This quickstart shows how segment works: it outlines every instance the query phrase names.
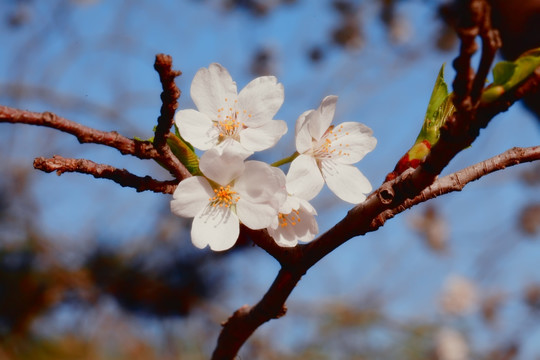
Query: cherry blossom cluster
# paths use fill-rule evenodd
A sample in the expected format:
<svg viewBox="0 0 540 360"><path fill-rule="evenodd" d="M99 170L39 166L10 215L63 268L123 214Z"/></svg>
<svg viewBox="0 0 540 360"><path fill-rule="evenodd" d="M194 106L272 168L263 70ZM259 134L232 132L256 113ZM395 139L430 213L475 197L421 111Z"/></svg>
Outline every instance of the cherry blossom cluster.
<svg viewBox="0 0 540 360"><path fill-rule="evenodd" d="M355 204L363 202L372 188L369 181L353 164L359 161L376 146L376 140L367 126L356 122L345 122L336 126L331 125L335 112L337 96L326 96L316 110L309 110L300 115L296 123L296 153L272 166L264 162L247 159L255 152L272 148L287 131L286 121L273 119L284 101L284 88L273 75L255 78L238 93L236 84L226 69L215 62L197 72L191 85L191 97L197 109L178 110L174 120L182 138L196 148L203 151L199 161L199 174L181 181L174 193L170 208L175 215L193 218L191 234L193 244L201 249L208 245L214 251L228 250L235 244L239 235L240 223L254 230L266 229L279 246L293 247L300 242L310 242L319 231L315 217L318 213L309 202L319 193L325 183L342 200ZM277 167L291 162L287 175Z"/></svg>

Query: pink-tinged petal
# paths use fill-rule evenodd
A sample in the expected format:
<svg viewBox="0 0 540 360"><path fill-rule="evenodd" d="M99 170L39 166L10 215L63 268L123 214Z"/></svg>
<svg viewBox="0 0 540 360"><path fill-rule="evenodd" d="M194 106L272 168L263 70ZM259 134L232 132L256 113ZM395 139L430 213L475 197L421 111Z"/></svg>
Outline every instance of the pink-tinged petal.
<svg viewBox="0 0 540 360"><path fill-rule="evenodd" d="M237 97L237 87L229 73L224 67L217 63L213 63L207 68L201 68L195 75L191 85L191 97L200 112L207 114L212 119L217 119L218 109L225 107L229 104L233 104Z"/></svg>
<svg viewBox="0 0 540 360"><path fill-rule="evenodd" d="M294 209L298 209L300 206L300 198L299 198L295 196L287 196L286 200L282 205L279 210L280 213L288 214L289 213Z"/></svg>
<svg viewBox="0 0 540 360"><path fill-rule="evenodd" d="M192 224L191 235L193 244L199 248L205 248L208 244L213 251L222 251L231 248L237 241L239 234L239 223L237 215L228 207L218 207L207 206L195 217Z"/></svg>
<svg viewBox="0 0 540 360"><path fill-rule="evenodd" d="M172 212L178 216L185 217L194 217L208 204L209 200L214 194L213 189L205 178L200 176L196 176L185 179L179 183L173 194L173 199L170 204Z"/></svg>
<svg viewBox="0 0 540 360"><path fill-rule="evenodd" d="M301 206L304 210L312 215L317 215L317 212L315 208L307 201L303 199L299 198L298 197L299 204L300 202L300 208Z"/></svg>
<svg viewBox="0 0 540 360"><path fill-rule="evenodd" d="M213 148L205 152L201 157L199 163L199 168L204 175L210 179L223 186L227 185L244 171L244 152L234 151L235 147L231 146L226 146L223 148Z"/></svg>
<svg viewBox="0 0 540 360"><path fill-rule="evenodd" d="M298 239L292 227L286 227L284 228L279 225L276 227L270 227L267 229L268 233L280 247L295 247L298 243Z"/></svg>
<svg viewBox="0 0 540 360"><path fill-rule="evenodd" d="M239 199L236 205L236 211L241 222L248 227L252 229L262 229L271 225L277 216L279 207L285 202L287 195L285 191L285 176L281 170L272 167L265 163L257 161L246 161L244 173L235 181L234 188L239 195Z"/></svg>
<svg viewBox="0 0 540 360"><path fill-rule="evenodd" d="M272 224L278 213L277 209L272 204L265 202L253 202L241 196L236 205L236 211L241 222L249 228L255 230L266 228Z"/></svg>
<svg viewBox="0 0 540 360"><path fill-rule="evenodd" d="M196 148L203 150L207 150L213 147L218 141L219 131L213 125L213 123L207 115L192 109L185 110L181 110L176 113L174 119L180 133L182 137Z"/></svg>
<svg viewBox="0 0 540 360"><path fill-rule="evenodd" d="M308 110L299 116L296 122L295 131L295 143L297 151L301 154L311 150L312 146L312 138L307 125L306 124L306 120L309 116L315 110Z"/></svg>
<svg viewBox="0 0 540 360"><path fill-rule="evenodd" d="M337 100L337 96L331 95L324 98L321 103L317 110L315 110L307 120L309 128L309 132L314 139L319 140L323 136L330 126L334 117L336 106Z"/></svg>
<svg viewBox="0 0 540 360"><path fill-rule="evenodd" d="M278 226L269 227L268 230L269 234L273 237L277 244L281 246L288 247L294 246L299 242L310 242L318 232L318 225L314 217L316 213L314 208L306 201L299 198L298 206L295 209L283 214Z"/></svg>
<svg viewBox="0 0 540 360"><path fill-rule="evenodd" d="M240 143L246 148L253 151L261 151L273 147L287 131L287 126L285 122L281 120L273 120L265 123L261 126L253 128L254 127L249 127L240 132Z"/></svg>
<svg viewBox="0 0 540 360"><path fill-rule="evenodd" d="M242 118L248 126L256 126L272 119L283 103L284 99L284 89L282 84L277 82L277 79L273 76L265 76L256 78L246 85L240 92L238 96L238 109L242 114L245 109L247 115Z"/></svg>
<svg viewBox="0 0 540 360"><path fill-rule="evenodd" d="M241 144L237 141L231 138L227 138L213 148L217 151L220 157L224 152L234 153L238 157L245 159L252 155L253 151L247 149Z"/></svg>
<svg viewBox="0 0 540 360"><path fill-rule="evenodd" d="M241 199L245 200L251 203L255 203L268 204L275 209L275 215L279 208L285 201L287 196L285 188L285 177L282 171L263 162L257 161L247 161L245 164L245 172L235 180L234 187ZM244 221L239 212L240 221Z"/></svg>
<svg viewBox="0 0 540 360"><path fill-rule="evenodd" d="M323 160L321 163L321 169L324 179L331 191L341 199L352 204L357 204L363 202L366 198L365 194L369 193L372 189L370 182L357 168L351 165L342 164L329 160Z"/></svg>
<svg viewBox="0 0 540 360"><path fill-rule="evenodd" d="M310 200L318 194L324 185L324 180L318 167L316 161L313 157L305 155L299 155L291 164L286 179L287 183L286 187L288 193L306 200Z"/></svg>
<svg viewBox="0 0 540 360"><path fill-rule="evenodd" d="M345 164L353 164L359 161L368 153L374 149L377 143L376 138L372 136L373 133L371 129L363 124L355 122L346 122L336 126L328 136L331 141L331 145L334 150L333 155L333 159L338 162Z"/></svg>

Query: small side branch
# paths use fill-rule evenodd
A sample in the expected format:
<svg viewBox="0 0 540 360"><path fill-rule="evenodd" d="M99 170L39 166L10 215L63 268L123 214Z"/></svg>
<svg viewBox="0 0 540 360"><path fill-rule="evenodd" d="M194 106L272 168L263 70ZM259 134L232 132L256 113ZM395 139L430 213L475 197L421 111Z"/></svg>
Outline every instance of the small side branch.
<svg viewBox="0 0 540 360"><path fill-rule="evenodd" d="M519 147L515 147L491 158L456 172L443 177L439 179L413 199L406 200L403 204L394 210L393 216L413 206L431 199L451 192L460 191L469 183L478 180L484 176L511 166L540 160L540 146L534 146L525 148Z"/></svg>
<svg viewBox="0 0 540 360"><path fill-rule="evenodd" d="M148 191L152 191L158 193L172 194L177 186L177 181L159 181L154 179L149 176L142 177L135 175L124 169L119 169L109 165L96 163L90 160L82 159L65 158L60 156L55 156L52 158L47 158L39 157L34 160L34 168L50 173L55 171L59 175L65 172L75 172L92 175L96 178L103 178L111 180L117 183L123 187L131 187L137 190L137 192Z"/></svg>
<svg viewBox="0 0 540 360"><path fill-rule="evenodd" d="M181 72L172 69L172 59L171 55L157 54L154 66L159 75L163 90L161 94L162 105L155 132L154 143L155 147L159 150L166 145L166 138L173 124L175 112L178 106L178 100L181 93L175 83L175 78L181 74Z"/></svg>
<svg viewBox="0 0 540 360"><path fill-rule="evenodd" d="M171 55L157 54L154 66L159 75L163 90L161 94L162 105L155 132L153 143L156 149L161 155L161 162L169 171L173 176L180 180L184 179L191 176L189 172L176 156L172 152L167 143L167 139L170 134L170 130L174 121L174 115L178 105L178 99L181 93L175 83L175 78L182 73L172 69L172 59Z"/></svg>
<svg viewBox="0 0 540 360"><path fill-rule="evenodd" d="M479 34L482 40L482 53L479 65L473 84L471 91L471 102L477 105L479 101L486 82L487 77L496 54L502 44L499 31L493 28L491 22L491 9L490 5L483 1L478 5L477 16L482 18L478 20Z"/></svg>
<svg viewBox="0 0 540 360"><path fill-rule="evenodd" d="M114 131L108 132L98 130L77 123L49 112L40 113L16 109L5 106L0 106L0 122L17 123L49 127L75 136L80 143L92 143L105 145L116 149L125 155L132 155L142 159L147 159L158 158L159 154L151 142L135 140L125 137Z"/></svg>

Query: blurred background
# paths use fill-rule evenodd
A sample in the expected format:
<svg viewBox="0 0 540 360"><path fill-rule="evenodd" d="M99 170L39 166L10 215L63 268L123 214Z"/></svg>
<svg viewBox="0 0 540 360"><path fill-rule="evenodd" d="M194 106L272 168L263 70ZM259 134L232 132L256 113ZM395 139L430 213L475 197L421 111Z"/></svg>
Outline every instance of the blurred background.
<svg viewBox="0 0 540 360"><path fill-rule="evenodd" d="M152 65L157 52L173 55L174 67L184 73L176 81L182 92L180 108L194 108L188 92L195 71L217 61L227 68L240 89L256 76L274 74L285 86L285 102L276 117L288 122L289 131L275 148L256 155L258 159L272 163L294 152L294 122L304 110L316 108L324 95L339 95L335 122L360 121L373 129L378 147L357 165L376 188L416 139L439 67L447 62L447 83L453 81L452 63L459 46L451 27L460 13L457 3L421 0L271 0L129 0L1 0L0 5L0 104L35 111L48 111L101 130L115 130L128 137L150 138L159 113L161 85ZM49 175L32 169L34 157L58 155L89 159L167 181L169 175L155 163L123 156L113 149L91 144L80 145L74 137L51 129L0 123L0 359L209 359L223 321L242 304L253 304L263 296L280 266L262 250L247 243L223 254L193 248L189 236L191 220L171 216L169 208L170 195L143 193L82 174ZM289 297L287 316L262 326L241 350L241 359L540 359L540 165L525 164L490 175L466 187L463 192L447 195L399 215L375 233L349 241L312 268ZM449 173L491 157L513 146L534 146L540 142L539 99L531 98L495 118L472 147L463 151L444 172ZM490 0L505 44L501 55L511 60L529 48L540 46L540 1ZM313 202L322 232L342 218L350 207L325 190Z"/></svg>

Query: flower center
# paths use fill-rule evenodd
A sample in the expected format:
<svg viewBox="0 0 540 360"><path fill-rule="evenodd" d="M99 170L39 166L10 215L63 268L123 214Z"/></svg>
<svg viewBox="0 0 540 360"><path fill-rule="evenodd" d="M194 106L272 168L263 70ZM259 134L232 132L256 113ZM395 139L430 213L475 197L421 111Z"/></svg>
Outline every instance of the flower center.
<svg viewBox="0 0 540 360"><path fill-rule="evenodd" d="M220 186L218 189L214 189L215 196L209 199L210 204L214 207L230 207L236 204L240 197L237 192L230 188L230 185L224 186L226 187Z"/></svg>
<svg viewBox="0 0 540 360"><path fill-rule="evenodd" d="M319 141L313 140L313 156L319 159L325 159L350 155L351 154L345 150L349 147L349 144L344 144L342 141L342 136L349 135L349 132L342 132L343 126L344 125L340 125L336 130L332 124Z"/></svg>
<svg viewBox="0 0 540 360"><path fill-rule="evenodd" d="M238 135L241 130L247 127L245 123L240 120L243 117L251 118L252 114L248 114L246 110L240 111L237 108L238 100L234 100L234 102L230 102L228 98L224 98L225 102L227 105L218 109L217 112L218 113L217 118L214 122L213 126L217 128L219 132L219 142L227 138L232 138L238 141Z"/></svg>
<svg viewBox="0 0 540 360"><path fill-rule="evenodd" d="M301 221L298 210L292 210L292 212L288 214L279 213L278 216L279 222L279 226L284 227L288 226L289 224L294 227L297 223Z"/></svg>

